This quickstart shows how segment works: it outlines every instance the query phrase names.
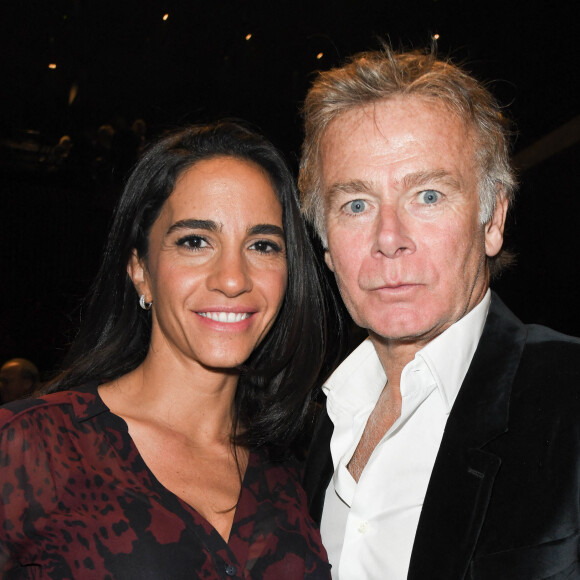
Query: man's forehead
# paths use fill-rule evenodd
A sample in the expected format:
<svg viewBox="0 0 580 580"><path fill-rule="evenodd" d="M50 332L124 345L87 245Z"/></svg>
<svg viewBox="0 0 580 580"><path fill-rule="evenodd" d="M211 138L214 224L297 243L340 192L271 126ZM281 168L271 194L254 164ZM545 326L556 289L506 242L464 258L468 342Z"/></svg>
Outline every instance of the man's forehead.
<svg viewBox="0 0 580 580"><path fill-rule="evenodd" d="M402 159L416 154L419 159L425 159L425 170L448 169L457 161L470 173L477 168L478 161L474 147L476 142L472 128L444 103L413 96L399 96L349 109L331 121L323 134L320 145L320 160L323 179L329 178L328 173L337 174L352 161L358 164L386 163L397 162L399 154ZM434 161L433 151L441 151L441 168L428 165Z"/></svg>
<svg viewBox="0 0 580 580"><path fill-rule="evenodd" d="M464 128L466 133L471 132L472 126L449 105L441 99L430 98L419 95L396 95L391 97L354 106L342 112L332 119L322 134L321 141L322 146L338 134L350 131L355 127L368 120L372 120L376 131L381 131L380 122L380 117L386 114L395 114L408 115L410 123L413 119L413 112L418 109L422 109L434 115L440 120L453 124L460 123Z"/></svg>

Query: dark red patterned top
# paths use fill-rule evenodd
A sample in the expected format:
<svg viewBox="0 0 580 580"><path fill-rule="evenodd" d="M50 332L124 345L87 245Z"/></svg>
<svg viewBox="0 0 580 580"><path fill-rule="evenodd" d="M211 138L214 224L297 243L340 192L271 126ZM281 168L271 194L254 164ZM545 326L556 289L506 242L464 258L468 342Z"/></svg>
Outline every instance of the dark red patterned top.
<svg viewBox="0 0 580 580"><path fill-rule="evenodd" d="M54 579L178 580L183 579L330 579L330 570L318 531L307 513L305 498L295 467L288 463L270 463L263 454L251 451L229 541L225 542L216 530L192 508L162 486L147 467L129 436L126 423L107 409L94 386L14 403L0 409L0 576L5 579L49 578Z"/></svg>

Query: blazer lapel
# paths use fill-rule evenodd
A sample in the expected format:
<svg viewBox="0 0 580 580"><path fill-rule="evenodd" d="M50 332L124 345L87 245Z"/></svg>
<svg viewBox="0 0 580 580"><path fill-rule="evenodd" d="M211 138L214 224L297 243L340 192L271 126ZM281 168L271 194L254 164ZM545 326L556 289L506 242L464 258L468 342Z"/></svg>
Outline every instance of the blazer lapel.
<svg viewBox="0 0 580 580"><path fill-rule="evenodd" d="M412 553L408 580L436 579L449 580L464 578L476 545L501 459L497 456L482 449L484 445L507 430L511 386L521 357L526 335L525 327L505 306L494 293L482 336L470 367L449 417L428 487L419 522Z"/></svg>

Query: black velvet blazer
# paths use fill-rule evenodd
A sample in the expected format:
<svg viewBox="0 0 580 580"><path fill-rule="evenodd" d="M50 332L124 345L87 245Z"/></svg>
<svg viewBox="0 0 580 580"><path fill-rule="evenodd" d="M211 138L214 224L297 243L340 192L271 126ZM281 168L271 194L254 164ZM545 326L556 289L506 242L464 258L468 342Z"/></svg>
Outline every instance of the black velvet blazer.
<svg viewBox="0 0 580 580"><path fill-rule="evenodd" d="M580 579L580 340L560 334L541 326L522 324L493 293L490 309L481 339L448 420L425 497L411 556L408 580L499 580ZM306 466L304 480L312 516L320 522L325 492L333 472L329 446L333 425L325 411L318 425Z"/></svg>

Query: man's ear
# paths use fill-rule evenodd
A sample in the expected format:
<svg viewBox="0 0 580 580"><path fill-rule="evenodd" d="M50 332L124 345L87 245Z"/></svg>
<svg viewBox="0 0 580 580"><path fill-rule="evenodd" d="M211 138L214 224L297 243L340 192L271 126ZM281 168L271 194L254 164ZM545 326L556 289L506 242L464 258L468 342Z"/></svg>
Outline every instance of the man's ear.
<svg viewBox="0 0 580 580"><path fill-rule="evenodd" d="M503 244L503 237L507 213L509 202L503 191L499 191L498 194L494 211L490 220L485 225L485 243L486 255L489 257L495 257L500 251Z"/></svg>
<svg viewBox="0 0 580 580"><path fill-rule="evenodd" d="M324 259L327 266L332 272L335 272L335 270L331 255L328 249L327 248L324 252Z"/></svg>
<svg viewBox="0 0 580 580"><path fill-rule="evenodd" d="M132 281L139 296L145 294L145 302L151 302L153 298L152 298L148 282L146 267L143 260L139 258L138 254L136 249L133 249L132 253L127 265L127 272Z"/></svg>

